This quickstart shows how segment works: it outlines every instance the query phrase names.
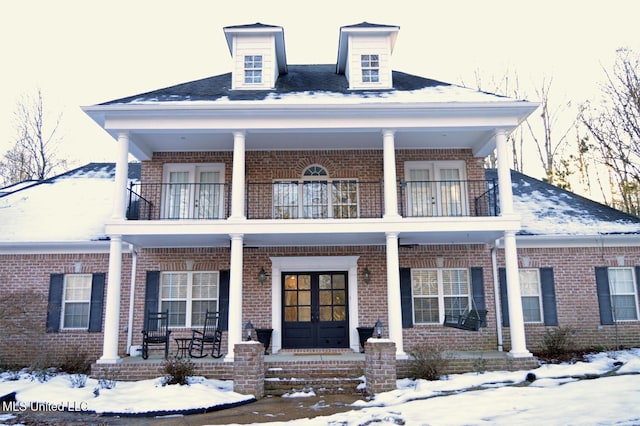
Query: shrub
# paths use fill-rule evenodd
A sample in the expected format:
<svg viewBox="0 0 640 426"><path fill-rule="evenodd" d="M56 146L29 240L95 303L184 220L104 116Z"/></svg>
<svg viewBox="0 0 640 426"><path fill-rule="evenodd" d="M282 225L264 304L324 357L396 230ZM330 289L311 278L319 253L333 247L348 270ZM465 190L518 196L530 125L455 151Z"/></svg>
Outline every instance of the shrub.
<svg viewBox="0 0 640 426"><path fill-rule="evenodd" d="M408 352L412 358L409 363L409 376L415 379L438 380L443 375L451 360L451 354L434 347L423 344L411 348Z"/></svg>
<svg viewBox="0 0 640 426"><path fill-rule="evenodd" d="M69 380L72 388L84 388L86 384L87 378L87 374L72 374L69 376Z"/></svg>
<svg viewBox="0 0 640 426"><path fill-rule="evenodd" d="M86 375L90 373L91 365L87 355L83 353L66 353L59 369L69 374L84 374Z"/></svg>
<svg viewBox="0 0 640 426"><path fill-rule="evenodd" d="M546 355L550 357L559 357L568 353L574 348L574 343L573 336L576 332L570 327L559 327L552 329L548 329L545 331L545 335L543 339L543 349Z"/></svg>
<svg viewBox="0 0 640 426"><path fill-rule="evenodd" d="M188 377L195 375L196 366L190 359L173 357L164 362L164 371L166 375L163 384L176 384L183 385L188 384Z"/></svg>

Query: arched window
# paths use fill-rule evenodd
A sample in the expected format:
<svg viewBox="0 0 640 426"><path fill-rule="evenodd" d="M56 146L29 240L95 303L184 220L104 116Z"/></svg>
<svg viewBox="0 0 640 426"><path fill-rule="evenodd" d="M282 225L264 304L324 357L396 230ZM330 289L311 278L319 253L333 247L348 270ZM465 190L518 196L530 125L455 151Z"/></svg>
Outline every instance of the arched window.
<svg viewBox="0 0 640 426"><path fill-rule="evenodd" d="M356 180L330 179L326 168L320 165L311 165L304 170L300 181L293 181L279 182L274 185L274 218L352 218L358 215L358 192Z"/></svg>

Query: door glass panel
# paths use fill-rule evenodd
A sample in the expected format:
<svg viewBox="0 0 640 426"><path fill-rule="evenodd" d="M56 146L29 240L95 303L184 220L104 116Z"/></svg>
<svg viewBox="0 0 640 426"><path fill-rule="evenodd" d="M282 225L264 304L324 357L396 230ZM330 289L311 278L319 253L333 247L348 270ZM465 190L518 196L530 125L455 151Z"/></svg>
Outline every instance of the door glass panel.
<svg viewBox="0 0 640 426"><path fill-rule="evenodd" d="M165 189L166 192L165 197L165 212L164 217L171 219L186 218L189 216L190 197L189 172L185 171L179 172L169 172L169 184Z"/></svg>
<svg viewBox="0 0 640 426"><path fill-rule="evenodd" d="M323 274L319 276L319 285L321 290L330 289L331 289L331 275L330 275Z"/></svg>
<svg viewBox="0 0 640 426"><path fill-rule="evenodd" d="M311 320L311 307L299 307L298 312L298 317L297 321L304 322L312 321Z"/></svg>
<svg viewBox="0 0 640 426"><path fill-rule="evenodd" d="M274 219L291 219L298 218L298 182L278 182L273 185L273 197Z"/></svg>
<svg viewBox="0 0 640 426"><path fill-rule="evenodd" d="M207 219L216 219L221 217L221 194L220 175L220 171L199 171L199 180L197 192L197 217Z"/></svg>
<svg viewBox="0 0 640 426"><path fill-rule="evenodd" d="M330 305L332 302L332 291L322 290L320 293L319 301L321 305Z"/></svg>
<svg viewBox="0 0 640 426"><path fill-rule="evenodd" d="M333 317L332 307L330 306L323 306L321 307L320 308L320 321L332 321Z"/></svg>
<svg viewBox="0 0 640 426"><path fill-rule="evenodd" d="M309 291L299 291L298 294L298 304L301 305L311 305L311 292Z"/></svg>
<svg viewBox="0 0 640 426"><path fill-rule="evenodd" d="M458 216L463 214L463 207L462 192L459 169L440 169L440 189L442 216Z"/></svg>
<svg viewBox="0 0 640 426"><path fill-rule="evenodd" d="M338 289L345 289L345 276L343 275L333 275L333 288Z"/></svg>
<svg viewBox="0 0 640 426"><path fill-rule="evenodd" d="M303 218L324 218L328 217L328 197L327 182L323 181L305 181L303 184L302 194L303 202Z"/></svg>
<svg viewBox="0 0 640 426"><path fill-rule="evenodd" d="M434 212L435 198L433 187L433 182L430 181L430 169L409 169L408 183L409 211L412 216L416 217L427 216L433 216Z"/></svg>
<svg viewBox="0 0 640 426"><path fill-rule="evenodd" d="M336 321L345 321L346 319L346 307L344 306L335 306L334 309L334 315L333 320Z"/></svg>
<svg viewBox="0 0 640 426"><path fill-rule="evenodd" d="M345 296L344 291L338 290L334 290L333 295L333 304L336 305L344 305L345 303Z"/></svg>
<svg viewBox="0 0 640 426"><path fill-rule="evenodd" d="M293 275L287 275L285 278L285 290L293 290L297 288L297 276Z"/></svg>
<svg viewBox="0 0 640 426"><path fill-rule="evenodd" d="M285 313L285 321L292 322L297 321L297 310L296 306L292 307L288 306L290 307L285 307L284 311Z"/></svg>
<svg viewBox="0 0 640 426"><path fill-rule="evenodd" d="M300 289L311 289L311 276L309 275L299 275L298 278L298 284L297 288Z"/></svg>

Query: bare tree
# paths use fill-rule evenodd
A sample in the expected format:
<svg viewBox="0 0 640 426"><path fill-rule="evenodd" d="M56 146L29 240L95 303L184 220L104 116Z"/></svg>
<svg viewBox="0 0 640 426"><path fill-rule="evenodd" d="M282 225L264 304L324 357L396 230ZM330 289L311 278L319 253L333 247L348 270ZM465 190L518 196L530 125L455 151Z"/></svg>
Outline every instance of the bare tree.
<svg viewBox="0 0 640 426"><path fill-rule="evenodd" d="M611 182L611 198L610 205L635 215L640 214L640 55L628 49L618 49L612 72L605 70L605 81L601 89L602 98L600 102L588 101L582 105L579 119L595 142L586 146L592 153L597 154L597 160L607 168Z"/></svg>
<svg viewBox="0 0 640 426"><path fill-rule="evenodd" d="M16 131L15 142L13 146L4 156L0 164L0 176L3 180L5 185L29 179L42 180L51 176L54 171L66 166L66 160L60 159L56 155L57 148L62 141L62 137L58 133L62 113L51 119L45 109L43 93L39 88L34 96L24 95L18 103L13 115L14 124Z"/></svg>
<svg viewBox="0 0 640 426"><path fill-rule="evenodd" d="M544 180L550 183L568 189L572 188L568 180L573 173L571 155L566 151L569 147L568 136L571 130L575 127L576 119L574 114L567 122L567 111L571 106L571 102L563 102L557 105L551 104L551 90L553 79L545 77L535 92L540 104L540 121L535 121L530 118L525 121L530 136L535 143L540 163L544 170L546 176ZM556 131L560 126L560 130L557 134Z"/></svg>

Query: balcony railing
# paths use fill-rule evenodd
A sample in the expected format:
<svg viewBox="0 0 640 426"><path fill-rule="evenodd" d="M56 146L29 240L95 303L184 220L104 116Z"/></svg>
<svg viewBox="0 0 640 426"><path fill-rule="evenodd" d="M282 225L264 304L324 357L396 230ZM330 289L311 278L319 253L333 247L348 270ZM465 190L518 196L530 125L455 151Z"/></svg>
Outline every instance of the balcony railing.
<svg viewBox="0 0 640 426"><path fill-rule="evenodd" d="M246 184L245 212L247 219L342 219L381 218L384 213L384 193L382 181L364 182L353 180L337 180L331 181L312 180L306 181L250 182ZM210 219L228 219L230 212L230 183L151 183L131 185L129 189L129 203L127 214L128 220ZM401 216L407 217L498 216L498 189L496 180L484 181L400 181L398 187L398 208Z"/></svg>
<svg viewBox="0 0 640 426"><path fill-rule="evenodd" d="M404 217L441 217L464 216L497 216L499 211L497 199L498 189L497 182L493 180L471 181L453 181L400 181L399 186L399 214Z"/></svg>
<svg viewBox="0 0 640 426"><path fill-rule="evenodd" d="M246 219L322 219L379 218L383 216L383 185L381 181L369 182L364 182L353 180L340 180L328 181L313 180L309 181L283 181L263 183L259 182L248 182L246 193Z"/></svg>
<svg viewBox="0 0 640 426"><path fill-rule="evenodd" d="M129 189L129 203L127 211L127 219L132 220L199 219L225 219L229 217L230 201L230 185L225 183L143 183L141 184L132 184Z"/></svg>

